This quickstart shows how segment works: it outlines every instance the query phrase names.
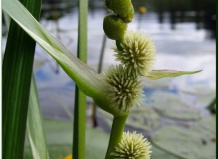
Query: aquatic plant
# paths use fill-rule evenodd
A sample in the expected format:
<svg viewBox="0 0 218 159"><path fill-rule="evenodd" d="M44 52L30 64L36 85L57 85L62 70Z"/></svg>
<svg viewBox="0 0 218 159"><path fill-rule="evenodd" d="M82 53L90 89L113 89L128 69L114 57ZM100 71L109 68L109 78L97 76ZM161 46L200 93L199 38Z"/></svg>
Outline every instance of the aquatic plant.
<svg viewBox="0 0 218 159"><path fill-rule="evenodd" d="M139 104L142 92L142 87L140 83L140 78L157 79L167 77L173 77L185 74L192 74L200 71L189 72L170 70L151 70L155 60L155 49L152 40L147 36L142 33L137 32L135 33L127 31L127 23L131 22L134 16L134 11L131 0L105 0L106 8L113 12L104 18L103 28L107 37L116 40L116 46L115 50L117 58L120 62L120 66L111 66L104 74L99 74L94 70L85 64L86 60L87 44L87 30L86 25L87 21L87 1L82 1L80 5L79 38L79 52L78 56L81 60L76 57L48 32L43 28L31 14L19 1L13 0L3 0L2 5L3 9L13 20L10 27L9 35L18 28L15 22L34 40L43 48L59 63L62 68L77 85L79 89L76 92L77 101L76 112L78 112L78 116L74 121L74 141L73 158L83 159L85 151L84 145L85 141L85 95L92 97L98 106L114 116L108 148L105 159L114 158L113 154L121 153L121 147L122 143L127 143L123 137L123 132L126 120L132 107ZM20 78L24 74L20 74L14 79L14 72L23 72L25 67L19 67L29 62L28 59L22 61L16 66L10 69L15 71L9 74L7 71L10 64L9 52L13 52L13 58L16 58L16 54L18 50L7 50L15 47L10 43L10 47L6 47L5 56L3 63L3 153L4 159L9 159L22 158L23 153L25 130L27 115L29 88L26 93L22 93L24 84L30 88L32 61L29 66L29 78L24 81ZM34 131L28 131L33 134L29 136L33 138L32 152L41 153L36 145L40 144L37 137L42 137L39 139L44 140L43 133L43 129L34 136ZM127 134L128 142L135 144L141 145L139 140L148 146L143 138L134 133L133 137ZM15 39L8 38L7 46L11 41L19 46L25 47L25 43L19 43L21 39ZM150 155L150 150L140 149L146 156ZM13 94L13 82L17 84L16 94ZM34 6L32 2L27 0L26 3L33 7L40 8L39 6ZM42 158L49 158L47 152L45 151ZM18 105L20 99L26 99L24 103ZM46 148L46 142L40 143ZM131 149L128 150L123 153L130 153ZM141 155L134 151L135 156ZM40 115L35 119L40 121ZM13 107L9 104L12 99ZM34 120L27 119L34 124ZM14 82L19 79L20 83ZM30 114L34 117L34 113ZM12 63L16 63L16 60Z"/></svg>

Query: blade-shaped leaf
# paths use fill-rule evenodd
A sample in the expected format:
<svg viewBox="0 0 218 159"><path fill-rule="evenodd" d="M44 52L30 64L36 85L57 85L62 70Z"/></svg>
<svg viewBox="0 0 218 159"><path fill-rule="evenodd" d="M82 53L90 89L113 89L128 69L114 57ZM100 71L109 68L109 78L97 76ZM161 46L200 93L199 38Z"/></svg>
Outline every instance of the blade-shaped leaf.
<svg viewBox="0 0 218 159"><path fill-rule="evenodd" d="M202 71L203 70L191 71L185 71L169 70L152 70L152 71L147 73L145 76L147 78L151 80L155 80L167 77L175 77L183 75L194 74Z"/></svg>
<svg viewBox="0 0 218 159"><path fill-rule="evenodd" d="M43 48L54 58L68 75L71 79L72 78L82 92L88 96L92 97L96 103L104 110L110 112L111 114L122 115L126 115L126 113L118 111L117 108L111 106L111 102L108 97L106 101L104 97L107 97L107 93L105 90L111 89L109 88L112 86L105 81L100 79L99 74L77 58L72 54L56 39L39 24L19 1L15 0L2 0L2 7L5 12L28 34Z"/></svg>
<svg viewBox="0 0 218 159"><path fill-rule="evenodd" d="M98 94L100 89L104 89L106 83L102 81L98 78L98 74L93 69L89 67L77 58L70 53L62 44L49 33L39 24L19 1L13 0L3 0L2 3L2 7L7 13L12 18L42 47L57 61L64 70L75 82L83 92L87 95L92 97L97 95Z"/></svg>
<svg viewBox="0 0 218 159"><path fill-rule="evenodd" d="M31 85L29 102L29 106L27 120L27 128L28 136L30 143L33 159L49 159L49 155L47 147L43 124L38 97L34 79L34 78L32 75Z"/></svg>
<svg viewBox="0 0 218 159"><path fill-rule="evenodd" d="M23 157L24 144L26 128L26 124L28 108L28 104L31 78L33 62L35 50L35 41L29 36L11 19L7 40L2 67L2 158L7 159L15 159L19 158L22 159ZM31 13L36 19L39 19L40 10L41 6L41 0L19 0ZM14 3L12 0L10 3Z"/></svg>

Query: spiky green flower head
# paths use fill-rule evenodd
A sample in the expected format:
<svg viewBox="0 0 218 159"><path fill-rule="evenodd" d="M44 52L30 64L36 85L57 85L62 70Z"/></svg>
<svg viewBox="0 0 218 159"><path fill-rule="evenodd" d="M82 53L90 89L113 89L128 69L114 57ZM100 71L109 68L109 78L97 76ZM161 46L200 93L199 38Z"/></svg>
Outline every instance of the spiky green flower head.
<svg viewBox="0 0 218 159"><path fill-rule="evenodd" d="M105 17L103 23L103 29L108 38L115 40L117 40L121 38L123 38L123 37L125 33L127 28L127 24L123 22L123 20L115 15L114 14L110 14L106 16Z"/></svg>
<svg viewBox="0 0 218 159"><path fill-rule="evenodd" d="M127 67L131 72L133 74L144 76L146 73L151 71L155 62L155 52L156 50L153 42L151 38L147 35L143 33L141 33L137 31L135 32L131 31L127 31L124 36L121 40L117 40L116 43L117 47L113 49L116 52L115 57L116 55L116 60L119 61Z"/></svg>
<svg viewBox="0 0 218 159"><path fill-rule="evenodd" d="M118 110L122 111L127 112L134 106L139 106L143 95L142 92L142 87L140 84L140 82L136 77L129 74L127 69L125 68L121 65L117 66L110 66L107 71L103 74L102 78L112 86L111 89L108 90L109 97L113 106L115 106Z"/></svg>
<svg viewBox="0 0 218 159"><path fill-rule="evenodd" d="M115 147L115 152L111 153L112 156L114 156L114 159L150 159L150 155L151 151L150 152L151 146L150 144L146 138L144 138L142 134L138 134L134 131L133 133L128 132L124 132L122 137L121 141L117 147Z"/></svg>
<svg viewBox="0 0 218 159"><path fill-rule="evenodd" d="M131 0L105 0L105 4L108 9L112 11L118 16L123 19L124 22L127 23L131 22L134 16L134 8L132 4Z"/></svg>

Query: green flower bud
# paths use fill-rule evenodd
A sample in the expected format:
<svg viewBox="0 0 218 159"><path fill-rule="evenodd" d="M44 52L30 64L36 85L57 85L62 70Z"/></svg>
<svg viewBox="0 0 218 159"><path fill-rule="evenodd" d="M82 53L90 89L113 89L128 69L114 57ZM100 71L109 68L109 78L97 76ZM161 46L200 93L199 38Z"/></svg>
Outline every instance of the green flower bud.
<svg viewBox="0 0 218 159"><path fill-rule="evenodd" d="M109 97L113 105L118 109L125 112L129 111L132 107L139 104L141 100L141 96L143 96L142 91L142 86L140 85L140 81L138 81L136 77L129 75L128 70L121 65L115 67L114 66L110 66L108 70L102 76L104 80L112 86L110 90L108 90Z"/></svg>
<svg viewBox="0 0 218 159"><path fill-rule="evenodd" d="M117 15L122 18L125 23L127 23L131 22L134 16L134 11L133 4L132 6L131 0L105 0L105 4L108 9L112 11Z"/></svg>
<svg viewBox="0 0 218 159"><path fill-rule="evenodd" d="M111 14L107 15L104 19L103 23L103 27L104 31L108 38L115 40L117 40L123 37L125 33L127 28L127 24L123 22L123 20L119 18L115 15L114 14Z"/></svg>
<svg viewBox="0 0 218 159"><path fill-rule="evenodd" d="M118 61L119 61L126 66L133 75L139 75L143 76L145 75L152 70L155 60L155 47L151 38L148 36L139 32L137 32L127 31L123 38L116 41L117 48L114 48L116 59Z"/></svg>
<svg viewBox="0 0 218 159"><path fill-rule="evenodd" d="M150 155L151 151L150 152L151 146L149 142L148 142L146 138L144 138L142 134L138 134L134 131L133 133L125 132L123 134L121 141L117 147L115 147L115 152L111 153L112 156L114 156L114 159L150 159Z"/></svg>

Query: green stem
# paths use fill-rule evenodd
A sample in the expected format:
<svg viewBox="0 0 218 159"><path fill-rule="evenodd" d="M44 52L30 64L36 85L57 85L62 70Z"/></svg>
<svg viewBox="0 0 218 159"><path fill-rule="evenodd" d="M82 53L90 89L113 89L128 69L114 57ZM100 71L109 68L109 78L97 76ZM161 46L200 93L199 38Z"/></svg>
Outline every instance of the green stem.
<svg viewBox="0 0 218 159"><path fill-rule="evenodd" d="M105 47L106 41L106 37L107 39L106 34L104 34L102 45L101 50L99 62L98 69L98 71L99 75L102 71L102 67L104 54ZM97 123L96 110L97 112L97 106L95 102L93 102L93 106L91 107L93 107L92 111L93 109L92 113L93 125L93 127L97 127L98 124Z"/></svg>
<svg viewBox="0 0 218 159"><path fill-rule="evenodd" d="M106 157L104 158L109 159L113 159L113 156L109 155L116 150L115 149L115 148L121 140L122 139L122 135L125 127L126 120L128 116L128 115L126 116L118 117L114 117L113 121L112 128L110 136L109 143L106 155Z"/></svg>
<svg viewBox="0 0 218 159"><path fill-rule="evenodd" d="M98 125L96 113L97 113L97 106L95 102L93 100L92 107L92 116L93 128L96 128Z"/></svg>
<svg viewBox="0 0 218 159"><path fill-rule="evenodd" d="M86 122L86 96L80 91L79 91L78 87L76 87L75 96L75 100L74 117L74 127L73 132L74 130L73 137L73 158L76 159L84 159L85 157L85 140Z"/></svg>
<svg viewBox="0 0 218 159"><path fill-rule="evenodd" d="M103 58L104 54L105 47L106 41L106 37L107 39L106 34L104 34L102 45L100 56L98 68L98 73L101 73L102 71Z"/></svg>
<svg viewBox="0 0 218 159"><path fill-rule="evenodd" d="M2 158L7 159L14 159L23 158L24 143L26 128L26 124L28 107L28 103L32 71L34 55L35 47L35 41L30 37L12 20L11 20L9 32L7 41L3 63L2 70L2 121L2 135L3 143L2 141L3 153ZM22 2L35 18L39 19L41 4L41 0L22 0Z"/></svg>
<svg viewBox="0 0 218 159"><path fill-rule="evenodd" d="M86 120L86 95L81 92L76 85L75 100L74 119L73 148L73 158L76 159L84 159L85 157L85 140ZM78 37L78 53L77 55L79 59L85 63L86 63L87 59L87 24L88 4L88 0L80 0L79 3L79 23L78 30L79 28ZM82 73L84 72L79 72Z"/></svg>

